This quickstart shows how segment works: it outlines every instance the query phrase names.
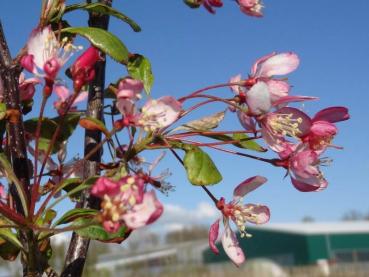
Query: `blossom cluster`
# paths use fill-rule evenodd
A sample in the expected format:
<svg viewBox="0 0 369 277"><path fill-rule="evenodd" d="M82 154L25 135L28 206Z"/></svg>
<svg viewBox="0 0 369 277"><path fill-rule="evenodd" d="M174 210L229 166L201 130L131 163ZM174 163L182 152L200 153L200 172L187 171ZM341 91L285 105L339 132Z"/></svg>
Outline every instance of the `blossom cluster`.
<svg viewBox="0 0 369 277"><path fill-rule="evenodd" d="M289 105L317 99L310 96L295 96L290 94L291 86L285 77L299 66L299 57L294 52L272 53L262 57L255 62L248 77L244 78L240 75L232 77L227 85L234 94L232 99L210 96L209 100L185 109L184 101L198 97L207 97L198 93L208 89L200 90L178 100L171 96L164 96L157 99L149 98L144 102L142 93L144 86L142 81L129 77L121 78L113 89L115 95L114 108L121 118L113 121L113 131L109 134L104 130L107 140L111 139L111 135L126 129L130 145L119 145L115 150L114 157L120 158L120 162L109 165L125 168L125 174L112 174L107 170L104 176L98 178L91 188L91 195L102 199L98 218L106 232L115 233L123 226L132 231L156 221L163 212L163 206L157 198L154 189L166 192L173 187L164 181L165 176L151 177L152 168L160 161L161 157L150 166L149 173L145 173L138 153L133 151L135 144L143 143L143 134L152 139L148 143L152 149L169 148L183 165L184 163L172 148L182 148L174 143L187 144L182 150L188 151L189 147L211 146L216 145L187 140L187 137L201 135L206 131L208 136L224 133L211 133L210 130L216 128L224 116L199 120L182 126L187 132L177 134L181 128L166 130L189 113L211 101L217 101L228 104L231 111L235 113L245 132L254 135L253 140L262 138L270 149L276 153L277 158L269 160L259 158L275 166L285 168L295 188L302 192L319 191L327 187L328 183L319 166L331 161L321 156L329 148L341 148L331 143L338 131L335 123L349 119L348 109L344 107L329 107L317 112L312 118L300 109ZM43 84L44 97L49 97L53 91L58 98L53 105L61 117L72 111L77 111L77 103L87 98L87 92L83 89L95 76L94 64L102 60L99 49L91 46L77 58L69 69L70 76L73 82L73 91L69 90L59 75L62 68L75 52L81 50L66 39L58 40L50 26L33 30L27 45L27 54L22 57L21 64L34 77L26 79L24 73L19 77L20 101L32 101L36 85ZM239 265L245 260L245 256L237 240L237 234L231 229L232 221L236 226L241 238L250 236L246 230L246 223L263 224L269 221L270 212L267 206L254 204L243 204L243 199L246 194L258 188L268 180L263 176L254 176L244 181L234 189L232 201L227 203L223 197L217 199L212 195L212 199L223 216L211 225L209 233L209 246L214 253L220 253L215 242L220 237L225 252L235 264ZM58 152L59 166L38 147L28 146L28 152L40 161L44 161L52 177L49 181L56 187L65 178L75 177L83 178L81 160L77 159L70 163L63 164L66 154L63 149ZM247 14L260 17L262 5L256 0L238 0L241 10ZM196 4L202 5L213 13L215 8L223 5L222 0L196 0ZM140 135L136 141L132 130L140 129ZM224 224L224 232L219 236L220 221ZM2 195L4 189L0 187L1 198L6 199ZM220 143L233 145L234 141ZM29 142L35 138L28 134ZM148 145L143 145L142 149L149 149ZM127 155L132 152L134 153L128 160Z"/></svg>

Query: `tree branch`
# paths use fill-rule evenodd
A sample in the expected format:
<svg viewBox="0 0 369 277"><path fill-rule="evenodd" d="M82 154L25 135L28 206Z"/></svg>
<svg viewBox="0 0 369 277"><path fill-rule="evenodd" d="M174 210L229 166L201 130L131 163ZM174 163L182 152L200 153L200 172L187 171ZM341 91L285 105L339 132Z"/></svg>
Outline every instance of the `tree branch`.
<svg viewBox="0 0 369 277"><path fill-rule="evenodd" d="M12 111L13 117L8 118L7 123L7 132L11 161L14 172L20 181L25 191L28 202L30 202L30 178L29 169L26 146L26 140L24 134L24 129L22 115L20 107L19 94L19 76L21 72L21 68L17 64L13 64L9 49L6 41L1 22L0 23L0 74L4 98L6 105L7 111ZM32 229L28 229L20 232L20 237L21 241L24 246L27 253L26 257L26 261L23 261L23 271L25 276L41 276L43 271L44 264L42 260L34 233ZM20 198L14 184L11 184L9 188L10 193L14 199L16 211L20 214L25 214L21 204Z"/></svg>

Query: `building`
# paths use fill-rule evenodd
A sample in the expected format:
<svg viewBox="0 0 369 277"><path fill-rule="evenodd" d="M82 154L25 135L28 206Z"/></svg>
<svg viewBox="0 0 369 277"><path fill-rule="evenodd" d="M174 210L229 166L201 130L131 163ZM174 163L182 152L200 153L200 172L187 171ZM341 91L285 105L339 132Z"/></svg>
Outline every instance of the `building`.
<svg viewBox="0 0 369 277"><path fill-rule="evenodd" d="M258 227L250 227L246 230L252 235L252 238L247 238L239 239L240 244L246 253L248 259L261 257L271 259L279 264L287 266L315 264L323 260L336 263L369 262L369 221L364 221L348 222L344 221L333 223L317 223L313 222L305 223L290 223L268 224ZM215 256L208 248L203 254L205 264L210 263L227 261L228 259L218 242L220 254Z"/></svg>

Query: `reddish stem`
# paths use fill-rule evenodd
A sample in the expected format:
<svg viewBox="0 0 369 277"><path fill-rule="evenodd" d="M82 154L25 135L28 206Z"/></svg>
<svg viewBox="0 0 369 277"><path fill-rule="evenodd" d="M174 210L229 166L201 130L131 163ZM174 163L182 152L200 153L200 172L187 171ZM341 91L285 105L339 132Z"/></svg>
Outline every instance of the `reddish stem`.
<svg viewBox="0 0 369 277"><path fill-rule="evenodd" d="M48 100L48 95L47 97L44 93L42 100L41 106L39 114L35 136L35 144L34 165L34 184L32 187L31 196L31 200L29 213L29 217L32 217L34 212L35 204L36 201L33 200L37 199L37 195L39 190L39 183L36 183L37 177L38 162L39 150L39 141L41 130L43 116L47 100Z"/></svg>
<svg viewBox="0 0 369 277"><path fill-rule="evenodd" d="M178 99L178 101L183 102L188 99L192 98L197 95L203 92L214 89L220 88L233 86L240 85L240 82L237 82L233 83L225 83L221 84L213 85L197 90L193 92L187 96L182 97Z"/></svg>

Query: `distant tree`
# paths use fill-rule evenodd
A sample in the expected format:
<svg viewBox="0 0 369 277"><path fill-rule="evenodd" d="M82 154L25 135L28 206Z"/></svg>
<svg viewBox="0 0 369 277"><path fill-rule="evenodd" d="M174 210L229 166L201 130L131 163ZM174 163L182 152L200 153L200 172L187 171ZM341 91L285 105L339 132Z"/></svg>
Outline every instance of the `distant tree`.
<svg viewBox="0 0 369 277"><path fill-rule="evenodd" d="M305 216L300 220L305 223L311 222L315 222L315 219L311 216Z"/></svg>

